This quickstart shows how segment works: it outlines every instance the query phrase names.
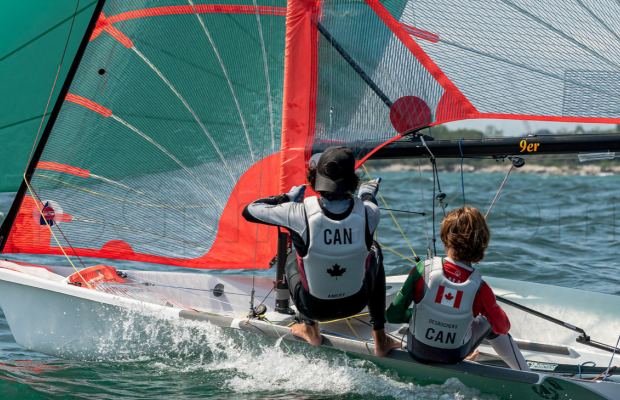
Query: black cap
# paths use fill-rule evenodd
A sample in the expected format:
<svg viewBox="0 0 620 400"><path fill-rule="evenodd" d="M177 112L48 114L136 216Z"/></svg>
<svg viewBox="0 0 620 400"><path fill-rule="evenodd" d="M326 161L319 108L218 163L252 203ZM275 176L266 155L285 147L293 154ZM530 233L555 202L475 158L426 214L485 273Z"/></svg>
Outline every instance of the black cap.
<svg viewBox="0 0 620 400"><path fill-rule="evenodd" d="M315 191L321 191L332 192L336 194L343 194L347 192L347 182L355 172L355 158L352 152L348 147L336 146L327 149L323 152L317 164L317 172L315 184Z"/></svg>

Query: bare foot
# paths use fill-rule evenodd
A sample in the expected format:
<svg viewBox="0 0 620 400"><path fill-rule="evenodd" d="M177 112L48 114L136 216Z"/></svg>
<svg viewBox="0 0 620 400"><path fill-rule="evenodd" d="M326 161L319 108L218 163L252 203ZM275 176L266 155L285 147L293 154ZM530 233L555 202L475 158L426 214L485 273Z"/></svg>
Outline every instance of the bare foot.
<svg viewBox="0 0 620 400"><path fill-rule="evenodd" d="M378 357L385 357L392 349L396 349L401 347L399 343L386 334L384 329L375 331L374 329L372 332L372 336L375 343L375 355Z"/></svg>
<svg viewBox="0 0 620 400"><path fill-rule="evenodd" d="M479 355L479 351L477 349L468 356L468 357L464 358L469 361L476 361Z"/></svg>
<svg viewBox="0 0 620 400"><path fill-rule="evenodd" d="M303 323L298 323L291 326L291 331L294 335L302 338L306 340L310 344L314 346L321 346L323 338L319 333L319 328L317 322L313 325L307 325Z"/></svg>

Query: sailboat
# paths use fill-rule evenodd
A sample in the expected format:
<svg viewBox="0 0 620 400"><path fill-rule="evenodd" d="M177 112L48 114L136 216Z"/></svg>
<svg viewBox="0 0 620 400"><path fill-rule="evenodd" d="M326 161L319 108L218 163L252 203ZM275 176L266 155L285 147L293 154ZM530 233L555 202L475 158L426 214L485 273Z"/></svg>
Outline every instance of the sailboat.
<svg viewBox="0 0 620 400"><path fill-rule="evenodd" d="M299 342L288 329L295 319L284 274L284 260L291 249L285 232L244 222L240 212L250 201L282 192L305 182L305 172L312 156L337 143L352 147L360 166L369 158L414 158L427 159L481 157L509 160L516 169L523 164L522 154L578 154L585 159L610 158L620 149L620 134L446 140L433 140L423 129L454 120L487 118L608 123L618 123L619 5L609 0L537 3L512 0L466 1L343 0L237 1L233 2L98 0L74 60L24 174L24 179L0 231L0 251L8 258L0 263L0 302L16 342L28 349L63 358L96 360L106 355L138 356L156 350L128 332L147 332L186 324L220 327ZM385 367L423 383L440 383L451 377L501 398L618 399L620 394L617 371L612 367L620 301L617 296L497 278L485 279L505 304L513 326L511 331L534 373L506 369L491 347L483 343L479 361L445 365L424 365L413 360L406 351L394 350L385 358L375 358L366 313L322 325L323 346ZM259 270L273 268L274 277L151 270L125 270L114 264L115 259L191 268ZM9 259L11 253L64 255L72 267L30 264ZM407 276L390 276L386 285L390 303ZM404 326L387 324L386 331L401 341ZM93 263L93 258L110 260L106 265Z"/></svg>

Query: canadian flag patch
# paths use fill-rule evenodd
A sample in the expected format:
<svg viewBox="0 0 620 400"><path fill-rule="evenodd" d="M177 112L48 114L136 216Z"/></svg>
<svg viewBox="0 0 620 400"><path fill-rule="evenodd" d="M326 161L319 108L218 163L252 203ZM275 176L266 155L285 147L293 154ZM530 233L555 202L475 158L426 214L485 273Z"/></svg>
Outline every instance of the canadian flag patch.
<svg viewBox="0 0 620 400"><path fill-rule="evenodd" d="M461 300L463 295L463 291L447 288L440 284L436 297L435 302L437 303L455 308L460 308Z"/></svg>

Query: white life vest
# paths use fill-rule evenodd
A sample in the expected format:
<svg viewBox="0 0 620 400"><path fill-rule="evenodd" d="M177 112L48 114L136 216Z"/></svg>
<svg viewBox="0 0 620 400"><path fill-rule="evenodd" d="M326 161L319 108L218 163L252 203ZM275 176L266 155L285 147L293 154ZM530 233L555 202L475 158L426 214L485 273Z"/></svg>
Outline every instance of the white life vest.
<svg viewBox="0 0 620 400"><path fill-rule="evenodd" d="M366 243L366 213L364 203L358 198L352 198L353 206L342 215L343 219L330 219L324 213L318 198L313 196L304 200L305 209L307 217L309 245L307 255L301 259L309 293L316 298L329 300L346 298L359 292L362 288L367 268L370 253Z"/></svg>
<svg viewBox="0 0 620 400"><path fill-rule="evenodd" d="M443 263L441 257L435 257L431 260L425 261L424 272L425 293L422 301L414 306L414 312L408 328L415 339L424 344L432 347L444 349L456 349L469 341L471 337L470 327L474 319L472 308L476 295L482 285L482 279L480 274L476 269L464 283L453 283L445 277L443 270Z"/></svg>

